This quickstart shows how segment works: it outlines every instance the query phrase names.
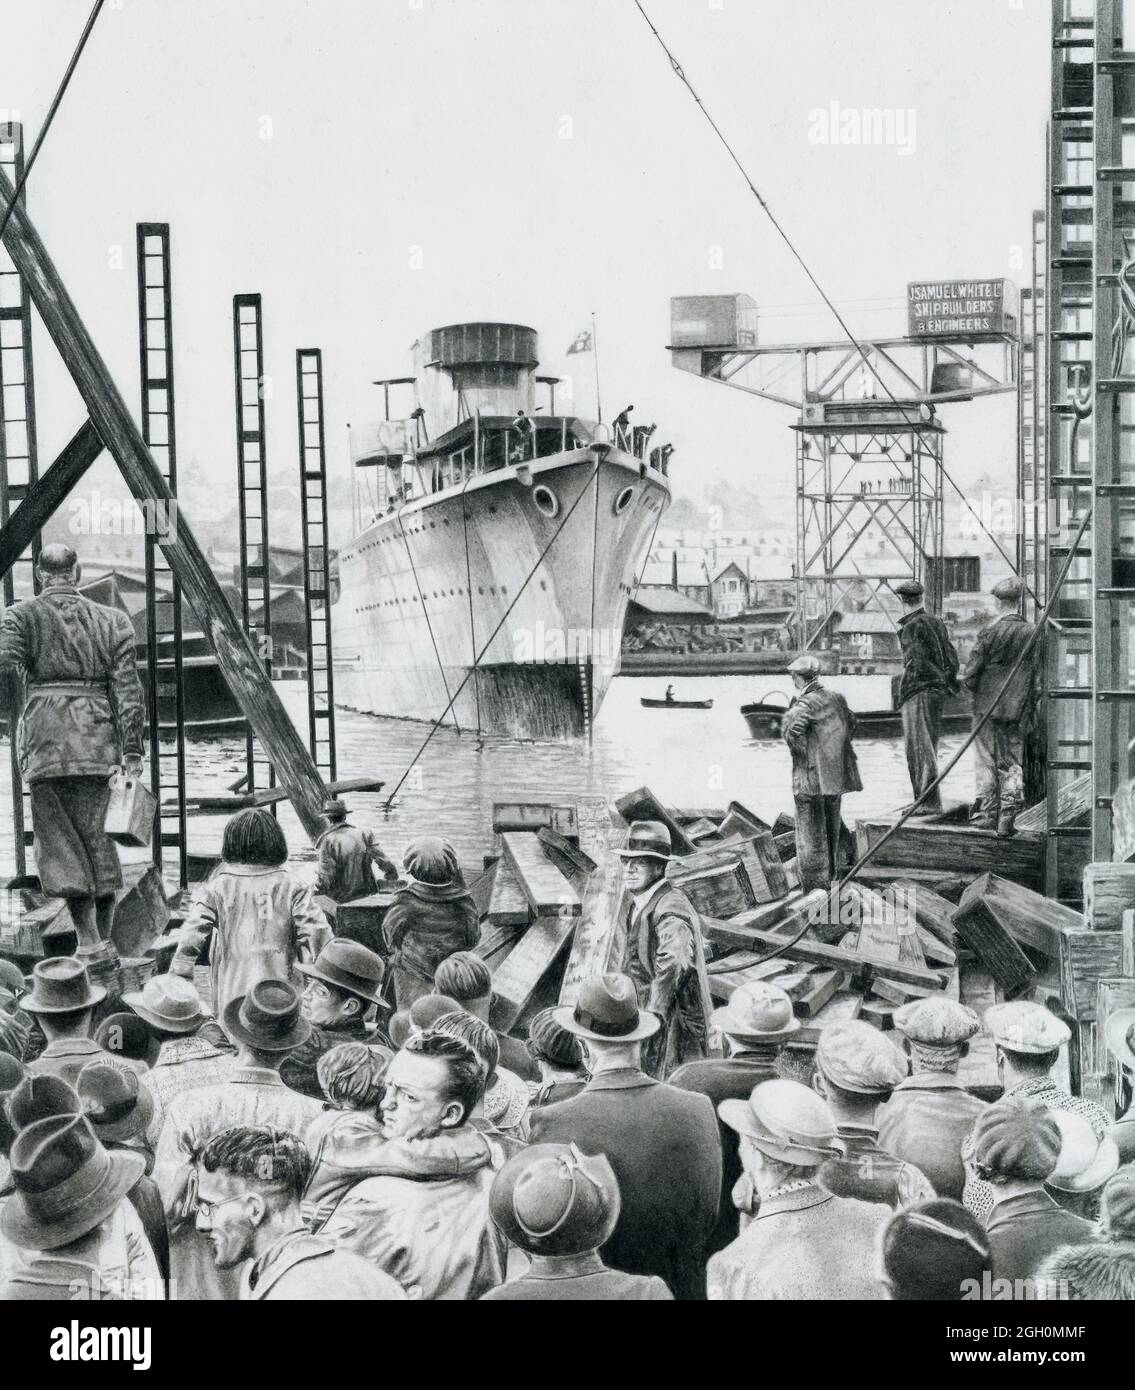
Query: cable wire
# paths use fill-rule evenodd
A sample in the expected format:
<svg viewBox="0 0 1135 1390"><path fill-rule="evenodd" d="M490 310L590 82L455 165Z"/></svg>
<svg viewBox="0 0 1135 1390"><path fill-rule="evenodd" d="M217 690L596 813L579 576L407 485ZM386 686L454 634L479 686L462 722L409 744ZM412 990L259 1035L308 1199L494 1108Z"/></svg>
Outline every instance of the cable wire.
<svg viewBox="0 0 1135 1390"><path fill-rule="evenodd" d="M772 225L864 363L913 432L919 432L921 428L911 417L894 395L889 386L872 362L869 355L825 291L759 191L739 157L706 107L694 87L639 0L634 0L635 5L668 59L674 72L685 86L738 170ZM1016 573L1016 563L984 523L940 459L938 465L944 478L966 504L987 538ZM1022 581L1035 602L1036 597L1027 581Z"/></svg>
<svg viewBox="0 0 1135 1390"><path fill-rule="evenodd" d="M75 71L105 0L95 0L95 2L36 139L25 163L21 177L17 182L0 226L0 241L2 239L13 210L23 191L35 162Z"/></svg>

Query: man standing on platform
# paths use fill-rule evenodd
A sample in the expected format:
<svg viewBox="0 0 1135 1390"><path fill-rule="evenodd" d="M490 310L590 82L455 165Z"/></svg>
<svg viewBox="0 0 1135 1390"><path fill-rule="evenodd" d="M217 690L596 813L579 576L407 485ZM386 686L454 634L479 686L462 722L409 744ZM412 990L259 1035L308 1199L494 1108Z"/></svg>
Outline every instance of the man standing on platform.
<svg viewBox="0 0 1135 1390"><path fill-rule="evenodd" d="M997 603L997 618L981 633L967 662L962 682L972 693L975 725L992 708L992 715L978 731L974 746L976 765L976 798L970 824L981 829L996 829L999 836L1011 836L1024 801L1023 764L1024 736L1033 711L1038 649L1036 644L1009 680L1010 673L1028 645L1035 629L1019 615L1018 608L1025 585L1015 577L1000 581L991 591Z"/></svg>
<svg viewBox="0 0 1135 1390"><path fill-rule="evenodd" d="M116 847L104 830L112 774L122 766L132 778L142 776L144 697L135 664L133 627L127 614L85 598L77 591L81 570L75 551L61 543L44 546L36 569L42 592L7 609L0 620L0 671L18 671L26 680L26 701L17 732L20 773L30 790L38 875L45 894L66 899L82 952L93 956L110 935L116 891L123 883Z"/></svg>
<svg viewBox="0 0 1135 1390"><path fill-rule="evenodd" d="M835 875L840 842L842 794L863 790L852 740L856 721L843 696L824 688L819 681L820 663L813 655L801 655L787 667L798 692L783 719L783 736L792 756L792 786L794 801L798 869L803 890L830 889Z"/></svg>
<svg viewBox="0 0 1135 1390"><path fill-rule="evenodd" d="M684 894L664 876L673 851L670 832L662 821L642 821L631 824L625 848L620 851L625 885L632 899L628 924L625 971L635 983L640 1007L658 1016L663 1024L645 1052L643 1069L648 1075L664 1080L678 1065L703 1058L708 1051L708 1029L712 1009L699 914Z"/></svg>
<svg viewBox="0 0 1135 1390"><path fill-rule="evenodd" d="M329 826L317 839L318 864L314 888L316 894L328 897L338 904L348 903L372 894L377 890L372 866L380 869L387 884L398 880L398 869L386 856L372 831L354 826L348 820L348 808L341 799L328 799L323 806L323 814Z"/></svg>
<svg viewBox="0 0 1135 1390"><path fill-rule="evenodd" d="M913 578L896 585L894 592L902 599L904 612L898 623L903 662L899 699L907 763L915 801L932 785L938 775L937 754L943 707L946 697L958 691L958 656L943 619L928 613L924 606L924 587ZM932 814L942 810L940 792L936 789L919 805L920 814Z"/></svg>

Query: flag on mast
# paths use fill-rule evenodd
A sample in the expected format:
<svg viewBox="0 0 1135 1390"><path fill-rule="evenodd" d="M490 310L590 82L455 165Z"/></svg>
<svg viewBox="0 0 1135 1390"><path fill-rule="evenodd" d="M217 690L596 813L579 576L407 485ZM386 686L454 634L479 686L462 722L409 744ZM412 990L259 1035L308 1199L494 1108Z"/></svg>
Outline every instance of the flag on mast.
<svg viewBox="0 0 1135 1390"><path fill-rule="evenodd" d="M593 350L593 339L591 330L582 330L576 336L567 350L567 355L590 352Z"/></svg>

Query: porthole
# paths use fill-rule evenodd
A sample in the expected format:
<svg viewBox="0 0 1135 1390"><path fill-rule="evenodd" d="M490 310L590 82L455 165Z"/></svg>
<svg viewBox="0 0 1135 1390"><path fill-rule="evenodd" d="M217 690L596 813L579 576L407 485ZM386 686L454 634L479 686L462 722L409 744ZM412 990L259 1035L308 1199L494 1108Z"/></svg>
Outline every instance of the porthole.
<svg viewBox="0 0 1135 1390"><path fill-rule="evenodd" d="M634 496L633 488L628 486L622 490L616 497L613 504L613 511L616 516L622 514L630 504Z"/></svg>
<svg viewBox="0 0 1135 1390"><path fill-rule="evenodd" d="M533 501L538 510L549 519L557 516L560 508L559 500L554 492L544 484L538 484L533 491Z"/></svg>

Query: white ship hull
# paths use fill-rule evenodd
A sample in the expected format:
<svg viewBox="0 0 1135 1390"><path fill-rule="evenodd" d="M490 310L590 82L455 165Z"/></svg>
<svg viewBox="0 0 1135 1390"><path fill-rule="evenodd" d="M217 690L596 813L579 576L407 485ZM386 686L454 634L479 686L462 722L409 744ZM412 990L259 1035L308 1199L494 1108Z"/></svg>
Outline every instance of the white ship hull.
<svg viewBox="0 0 1135 1390"><path fill-rule="evenodd" d="M665 478L627 453L611 448L596 472L595 453L583 447L480 475L382 516L340 553L340 595L333 611L335 700L347 708L378 715L446 722L467 729L514 737L551 738L580 734L595 715L617 669L625 611L660 514L670 500ZM549 491L559 509L547 516Z"/></svg>

